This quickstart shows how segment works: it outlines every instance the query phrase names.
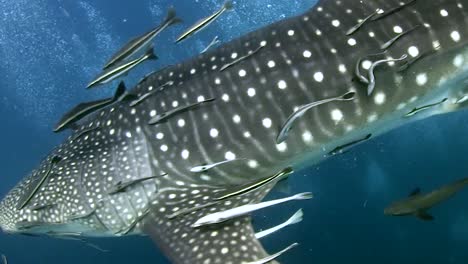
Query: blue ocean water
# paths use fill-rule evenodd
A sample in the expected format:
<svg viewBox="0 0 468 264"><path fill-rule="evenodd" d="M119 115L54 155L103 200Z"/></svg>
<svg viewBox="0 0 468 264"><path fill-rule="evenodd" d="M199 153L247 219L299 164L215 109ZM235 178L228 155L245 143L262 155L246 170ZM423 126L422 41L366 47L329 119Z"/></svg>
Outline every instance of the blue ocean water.
<svg viewBox="0 0 468 264"><path fill-rule="evenodd" d="M461 112L432 118L405 126L357 147L344 155L334 157L320 164L296 173L290 180L292 192L311 191L316 195L313 200L290 206L279 206L256 214L254 224L257 229L280 223L300 207L304 208L305 218L302 223L288 228L263 240L265 248L270 252L275 252L295 240L302 245L280 258L285 263L319 263L323 264L344 263L468 263L468 215L466 206L468 191L461 192L456 197L431 211L435 217L434 222L422 222L414 218L391 218L383 215L383 208L394 200L404 197L417 186L425 191L466 176L468 164L464 150L468 149L468 113ZM57 144L66 136L51 133L53 126L65 111L80 102L111 94L108 88L85 92L84 87L99 71L104 61L128 39L154 26L164 17L168 6L173 5L187 25L221 6L222 0L195 0L191 1L157 0L132 1L114 0L88 1L40 0L1 0L0 5L0 52L2 60L0 67L0 127L0 196L4 195ZM303 12L312 6L316 0L237 0L235 9L189 41L173 46L173 41L182 28L167 31L156 39L155 46L160 60L146 64L128 75L126 79L127 85L132 86L146 73L197 54L217 35L224 42L267 24ZM165 259L148 238L134 237L114 239L95 239L91 241L111 252L103 253L76 241L61 240L0 234L0 252L6 255L11 263L167 263ZM281 197L283 193L272 193L270 197Z"/></svg>

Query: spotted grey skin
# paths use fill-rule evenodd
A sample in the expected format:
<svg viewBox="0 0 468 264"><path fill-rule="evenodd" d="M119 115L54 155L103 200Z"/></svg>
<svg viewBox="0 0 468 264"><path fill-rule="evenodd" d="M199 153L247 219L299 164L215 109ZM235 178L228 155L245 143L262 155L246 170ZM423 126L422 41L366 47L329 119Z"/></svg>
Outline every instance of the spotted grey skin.
<svg viewBox="0 0 468 264"><path fill-rule="evenodd" d="M9 193L0 206L0 225L4 231L37 234L74 232L87 236L115 236L129 234L148 234L173 263L245 263L266 259L268 255L257 240L249 216L202 228L192 228L191 224L207 214L261 201L273 186L274 182L224 200L215 200L221 194L275 174L287 167L297 168L318 163L332 150L370 135L376 136L410 121L463 108L468 90L466 86L468 51L468 0L397 1L393 0L324 0L305 14L273 24L189 60L167 68L148 76L131 91L141 97L165 84L164 88L131 107L128 102L120 102L88 117L67 141L56 148L42 164ZM311 109L296 121L284 142L276 144L278 129L300 106L342 95L350 91L356 92L354 100L343 102L334 101ZM174 114L163 123L148 125L149 121L159 114L211 98L215 99L212 103ZM31 195L31 186L47 173L52 157L60 156L62 160L54 166L47 179L23 209L17 209L18 202ZM142 182L114 195L107 194L120 182L127 182L164 173L168 175ZM205 164L213 164L224 159L241 159L198 173L190 172L191 168ZM444 101L434 107L418 113L409 118L405 116L413 109ZM399 37L390 45L383 45L401 34L416 27L413 31ZM56 204L40 210L29 209L44 204ZM384 63L378 61L403 58L402 62ZM287 245L278 245L272 252L280 250ZM368 96L369 85L375 86ZM381 46L389 46L385 53Z"/></svg>

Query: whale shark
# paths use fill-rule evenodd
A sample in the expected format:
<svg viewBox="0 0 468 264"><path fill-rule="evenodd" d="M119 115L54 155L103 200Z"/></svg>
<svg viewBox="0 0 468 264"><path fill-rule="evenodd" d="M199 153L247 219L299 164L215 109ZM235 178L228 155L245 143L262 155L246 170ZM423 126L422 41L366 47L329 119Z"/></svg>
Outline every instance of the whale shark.
<svg viewBox="0 0 468 264"><path fill-rule="evenodd" d="M261 202L277 183L274 176L288 168L297 170L315 165L327 158L334 150L361 144L400 126L432 116L465 109L468 90L468 0L321 0L303 14L274 23L184 61L157 71L145 77L129 92L138 103L119 100L80 119L72 128L71 135L51 152L36 168L13 188L0 203L0 225L3 232L33 235L99 237L116 237L130 235L149 236L171 263L266 263L290 249L300 246L292 240L290 245L277 245L276 253L268 253L256 238L251 216L244 215L219 223L197 227L194 223L206 216ZM347 100L335 100L345 95Z"/></svg>

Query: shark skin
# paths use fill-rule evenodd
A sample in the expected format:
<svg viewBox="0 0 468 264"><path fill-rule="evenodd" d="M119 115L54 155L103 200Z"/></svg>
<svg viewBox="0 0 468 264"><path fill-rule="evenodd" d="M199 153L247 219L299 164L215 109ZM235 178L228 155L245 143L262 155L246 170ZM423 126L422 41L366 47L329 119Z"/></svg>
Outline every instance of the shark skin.
<svg viewBox="0 0 468 264"><path fill-rule="evenodd" d="M91 236L149 235L172 263L263 263L269 256L255 236L250 217L246 216L219 224L198 228L191 227L198 219L209 214L261 201L277 182L270 182L250 191L221 200L217 200L221 195L246 184L264 179L288 167L296 169L317 164L336 148L369 136L377 136L404 124L436 115L463 109L468 87L468 0L399 1L393 0L323 0L304 14L272 24L189 60L164 69L148 76L131 91L132 95L142 96L156 90L155 94L132 107L126 101L117 102L81 120L72 135L11 191L0 203L0 226L4 232L40 235L70 233ZM310 109L293 123L286 139L280 144L276 144L279 128L301 106L350 92L356 93L351 101L333 101ZM116 185L155 175L164 175L131 186L121 193L108 194ZM202 102L210 101L172 115L163 123L148 124L153 117ZM238 160L200 172L191 172L194 167L234 159ZM410 111L429 105L435 105L408 118ZM31 210L39 204L54 204L41 210ZM18 202L23 201L24 208L19 208ZM59 156L62 160L52 164ZM285 247L279 244L277 250Z"/></svg>

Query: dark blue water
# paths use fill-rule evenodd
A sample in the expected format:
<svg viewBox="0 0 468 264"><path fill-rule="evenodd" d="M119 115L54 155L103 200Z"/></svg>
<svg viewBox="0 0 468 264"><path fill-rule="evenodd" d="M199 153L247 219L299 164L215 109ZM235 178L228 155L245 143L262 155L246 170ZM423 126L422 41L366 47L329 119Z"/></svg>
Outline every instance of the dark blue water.
<svg viewBox="0 0 468 264"><path fill-rule="evenodd" d="M264 246L270 252L275 252L296 240L302 245L280 258L286 263L403 263L439 264L444 263L468 263L468 191L462 192L453 199L432 210L435 222L422 222L414 218L391 218L383 215L383 208L392 201L404 197L417 186L427 191L468 174L468 158L465 151L468 147L468 112L440 116L406 126L355 148L347 154L329 159L319 165L296 173L290 180L292 192L313 191L316 197L310 201L272 208L256 215L254 225L258 228L275 225L283 221L300 207L306 212L303 222L264 239ZM191 1L159 0L129 1L104 0L96 1L18 0L13 1L1 0L0 5L0 87L0 196L4 195L50 151L66 135L55 135L50 131L56 121L72 105L110 93L109 89L83 90L86 83L98 73L104 61L125 41L159 23L169 5L174 5L179 15L189 24L220 6L223 1L195 0ZM91 241L111 252L102 253L79 242L0 234L0 252L6 255L12 263L167 263L149 239L137 237L114 239L96 239ZM143 66L129 75L126 82L129 87L146 73L197 54L217 35L225 41L282 18L301 13L314 4L314 0L279 1L275 0L246 0L237 2L235 11L228 14L191 40L176 46L171 44L181 29L164 32L154 43L160 60ZM271 197L285 196L280 193L272 193Z"/></svg>

